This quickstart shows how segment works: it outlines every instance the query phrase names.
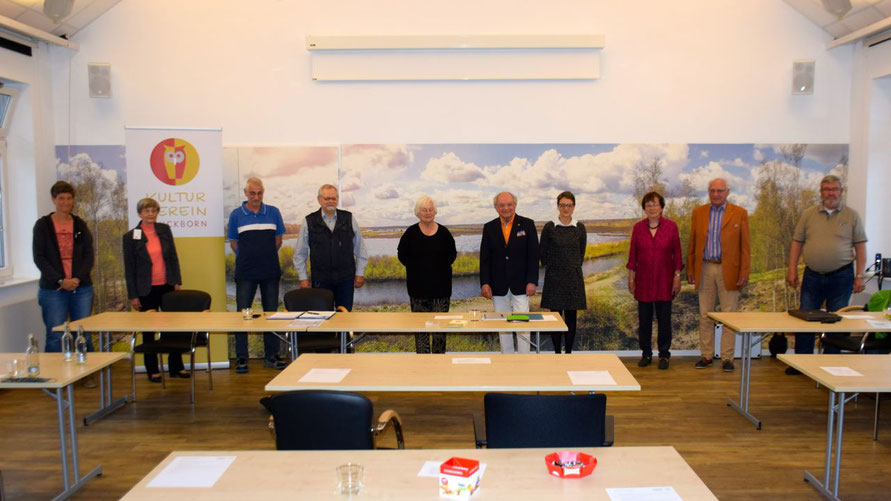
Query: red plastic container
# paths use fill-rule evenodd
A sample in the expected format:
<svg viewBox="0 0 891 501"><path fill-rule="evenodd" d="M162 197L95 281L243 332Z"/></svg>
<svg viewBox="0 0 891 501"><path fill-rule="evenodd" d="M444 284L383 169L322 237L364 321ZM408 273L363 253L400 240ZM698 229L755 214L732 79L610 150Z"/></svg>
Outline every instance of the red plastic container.
<svg viewBox="0 0 891 501"><path fill-rule="evenodd" d="M545 456L545 462L550 474L562 478L581 478L590 475L594 470L597 464L597 459L588 454L578 452L566 451L549 454ZM558 462L564 464L574 462L581 462L581 465L563 466L556 464Z"/></svg>

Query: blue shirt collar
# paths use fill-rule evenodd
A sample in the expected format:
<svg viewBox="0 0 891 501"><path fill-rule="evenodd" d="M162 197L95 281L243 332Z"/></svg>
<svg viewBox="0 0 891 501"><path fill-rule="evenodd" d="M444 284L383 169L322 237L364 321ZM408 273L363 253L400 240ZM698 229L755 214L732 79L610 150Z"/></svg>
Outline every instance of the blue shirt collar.
<svg viewBox="0 0 891 501"><path fill-rule="evenodd" d="M254 212L247 208L247 201L244 201L241 207L245 216L246 215L254 214ZM266 213L266 204L261 202L261 207L259 211L255 214L260 214L265 215Z"/></svg>

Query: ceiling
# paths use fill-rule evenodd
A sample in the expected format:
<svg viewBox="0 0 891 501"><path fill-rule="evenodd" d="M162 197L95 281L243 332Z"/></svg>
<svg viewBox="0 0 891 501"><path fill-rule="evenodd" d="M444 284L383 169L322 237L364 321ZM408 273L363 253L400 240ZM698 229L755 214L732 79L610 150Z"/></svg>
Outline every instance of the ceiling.
<svg viewBox="0 0 891 501"><path fill-rule="evenodd" d="M0 0L0 16L4 16L24 24L57 36L65 35L69 38L106 12L122 0L74 0L71 14L64 18L59 23L55 23L43 13L44 0Z"/></svg>
<svg viewBox="0 0 891 501"><path fill-rule="evenodd" d="M13 19L19 22L55 35L72 36L109 10L121 0L75 0L71 14L56 24L43 13L43 0L0 0L0 15ZM851 0L852 9L840 19L823 8L822 0L782 0L836 38L842 37L860 29L891 17L891 0Z"/></svg>
<svg viewBox="0 0 891 501"><path fill-rule="evenodd" d="M891 17L891 0L851 0L852 9L840 19L825 9L821 0L782 0L819 26L835 38L841 37Z"/></svg>

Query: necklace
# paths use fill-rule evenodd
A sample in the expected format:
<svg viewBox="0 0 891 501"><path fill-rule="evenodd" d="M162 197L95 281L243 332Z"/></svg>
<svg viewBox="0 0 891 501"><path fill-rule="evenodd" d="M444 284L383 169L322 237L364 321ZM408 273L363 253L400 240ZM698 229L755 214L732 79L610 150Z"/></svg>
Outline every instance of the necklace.
<svg viewBox="0 0 891 501"><path fill-rule="evenodd" d="M648 225L649 229L654 230L658 228L661 223L662 222L660 222L655 225L657 226L649 226L649 222Z"/></svg>

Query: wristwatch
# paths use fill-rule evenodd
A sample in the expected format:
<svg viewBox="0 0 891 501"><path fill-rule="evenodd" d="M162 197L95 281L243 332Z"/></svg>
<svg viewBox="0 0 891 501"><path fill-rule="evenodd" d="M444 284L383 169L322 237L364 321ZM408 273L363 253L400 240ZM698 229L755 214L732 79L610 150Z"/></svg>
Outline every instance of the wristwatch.
<svg viewBox="0 0 891 501"><path fill-rule="evenodd" d="M62 285L64 279L60 279L57 281L57 285Z"/></svg>

